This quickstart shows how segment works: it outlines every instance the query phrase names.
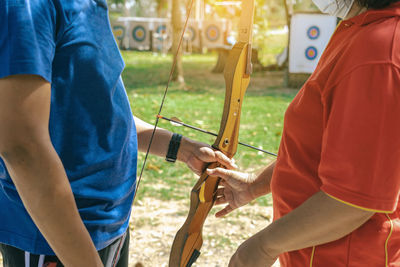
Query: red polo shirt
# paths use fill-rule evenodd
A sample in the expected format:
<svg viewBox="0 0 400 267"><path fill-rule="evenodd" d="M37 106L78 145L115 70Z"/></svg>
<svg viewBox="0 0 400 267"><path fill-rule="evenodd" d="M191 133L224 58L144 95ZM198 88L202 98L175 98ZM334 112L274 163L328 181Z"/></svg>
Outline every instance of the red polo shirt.
<svg viewBox="0 0 400 267"><path fill-rule="evenodd" d="M286 112L283 136L278 159L271 185L274 204L274 217L278 219L293 210L314 194L321 190L337 200L362 209L372 210L377 212L371 219L358 229L340 240L323 245L283 254L280 258L282 266L350 267L400 266L400 209L399 205L400 179L400 2L382 10L372 10L341 23L331 40L322 57L316 70L295 98Z"/></svg>

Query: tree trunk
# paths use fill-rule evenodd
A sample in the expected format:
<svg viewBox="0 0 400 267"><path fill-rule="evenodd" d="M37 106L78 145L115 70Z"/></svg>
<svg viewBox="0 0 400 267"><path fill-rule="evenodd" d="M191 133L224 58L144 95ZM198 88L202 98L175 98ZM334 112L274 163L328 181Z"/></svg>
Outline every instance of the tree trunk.
<svg viewBox="0 0 400 267"><path fill-rule="evenodd" d="M182 12L181 7L182 0L172 0L172 19L173 37L172 50L173 56L177 55L177 63L176 66L173 76L173 81L175 81L179 82L182 86L184 85L184 81L182 61L182 50L180 50L178 54L177 53L179 43L183 28Z"/></svg>
<svg viewBox="0 0 400 267"><path fill-rule="evenodd" d="M166 17L166 13L168 12L165 12L167 4L167 0L158 0L157 3L157 16L158 18L162 18Z"/></svg>
<svg viewBox="0 0 400 267"><path fill-rule="evenodd" d="M291 19L293 12L293 5L291 1L289 6L287 0L283 0L284 5L285 9L286 18L288 30L288 41L287 43L288 55L285 62L286 66L288 66L289 58L289 52L290 42L291 24Z"/></svg>
<svg viewBox="0 0 400 267"><path fill-rule="evenodd" d="M285 10L287 25L288 29L288 33L287 52L287 56L284 64L285 68L284 75L284 80L283 85L286 87L288 87L290 82L289 79L289 51L290 44L291 24L291 15L293 10L293 6L291 5L290 7L289 4L288 5L287 0L283 0L283 2Z"/></svg>
<svg viewBox="0 0 400 267"><path fill-rule="evenodd" d="M125 17L129 17L130 15L130 11L125 2L123 5L123 16Z"/></svg>

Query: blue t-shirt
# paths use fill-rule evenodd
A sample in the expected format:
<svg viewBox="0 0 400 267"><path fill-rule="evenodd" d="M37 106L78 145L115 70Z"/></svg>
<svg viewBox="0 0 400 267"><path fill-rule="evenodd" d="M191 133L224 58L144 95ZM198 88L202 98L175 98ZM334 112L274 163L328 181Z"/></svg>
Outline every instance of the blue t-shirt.
<svg viewBox="0 0 400 267"><path fill-rule="evenodd" d="M36 74L51 82L51 107L49 129L52 142L63 163L73 191L80 214L97 248L101 250L126 231L136 184L137 142L136 131L132 114L121 76L124 64L112 34L108 18L106 0L1 0L0 5L0 78L16 74ZM5 243L36 254L54 254L26 211L2 160L0 158L0 243Z"/></svg>

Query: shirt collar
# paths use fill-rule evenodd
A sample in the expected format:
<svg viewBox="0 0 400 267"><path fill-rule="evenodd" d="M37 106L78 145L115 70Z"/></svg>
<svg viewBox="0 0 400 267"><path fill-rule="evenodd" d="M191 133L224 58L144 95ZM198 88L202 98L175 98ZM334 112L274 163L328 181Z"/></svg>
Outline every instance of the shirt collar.
<svg viewBox="0 0 400 267"><path fill-rule="evenodd" d="M386 18L399 16L400 18L400 2L397 2L390 5L390 6L383 9L372 9L350 19L344 21L345 23L350 24L357 24L363 26L382 19Z"/></svg>

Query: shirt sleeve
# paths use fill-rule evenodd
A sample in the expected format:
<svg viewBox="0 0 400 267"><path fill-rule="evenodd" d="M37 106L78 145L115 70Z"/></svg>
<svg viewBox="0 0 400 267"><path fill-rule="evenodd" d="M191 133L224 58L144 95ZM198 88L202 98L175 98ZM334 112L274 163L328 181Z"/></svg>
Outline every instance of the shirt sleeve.
<svg viewBox="0 0 400 267"><path fill-rule="evenodd" d="M6 0L0 2L0 78L17 74L32 74L41 76L51 83L52 65L55 49L55 43L56 13L49 0L38 0L34 1L28 0Z"/></svg>
<svg viewBox="0 0 400 267"><path fill-rule="evenodd" d="M319 168L319 175L322 181L321 190L338 200L357 207L377 212L391 212L396 209L399 197L400 182L400 69L388 63L362 66L357 68L340 81L336 86L323 95L324 109L324 119L325 125L323 135L321 160Z"/></svg>

